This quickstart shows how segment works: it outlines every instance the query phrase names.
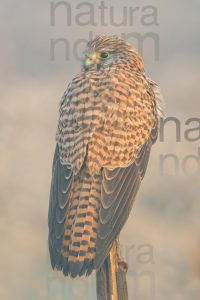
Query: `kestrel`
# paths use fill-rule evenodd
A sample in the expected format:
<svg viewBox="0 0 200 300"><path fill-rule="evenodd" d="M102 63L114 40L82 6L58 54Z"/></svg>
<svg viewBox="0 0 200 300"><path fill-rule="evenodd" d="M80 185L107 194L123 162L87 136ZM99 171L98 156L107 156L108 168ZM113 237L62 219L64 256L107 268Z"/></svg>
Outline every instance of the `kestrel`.
<svg viewBox="0 0 200 300"><path fill-rule="evenodd" d="M160 105L157 95L157 85L145 76L143 61L135 49L127 42L115 36L99 36L88 43L84 56L83 67L79 74L73 78L66 90L60 102L59 119L56 137L57 144L54 157L53 164L48 221L49 225L49 248L52 267L63 271L64 275L73 277L85 275L90 275L93 270L98 270L103 264L108 255L114 241L118 236L128 217L141 182L146 170L152 144L157 140Z"/></svg>

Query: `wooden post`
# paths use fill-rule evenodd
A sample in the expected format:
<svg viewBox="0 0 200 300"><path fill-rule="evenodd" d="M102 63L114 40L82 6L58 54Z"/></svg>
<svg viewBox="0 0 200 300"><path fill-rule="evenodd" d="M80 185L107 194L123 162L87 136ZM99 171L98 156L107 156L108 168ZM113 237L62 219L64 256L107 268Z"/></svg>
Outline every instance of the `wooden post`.
<svg viewBox="0 0 200 300"><path fill-rule="evenodd" d="M96 278L97 296L97 300L128 300L128 293L127 288L126 275L128 267L127 263L122 260L119 255L119 250L118 243L119 242L115 241L111 249L109 256L108 256L100 270L97 271Z"/></svg>
<svg viewBox="0 0 200 300"><path fill-rule="evenodd" d="M110 257L110 271L112 291L111 296L111 300L118 300L117 280L118 262L117 244L115 241L112 247L109 255Z"/></svg>

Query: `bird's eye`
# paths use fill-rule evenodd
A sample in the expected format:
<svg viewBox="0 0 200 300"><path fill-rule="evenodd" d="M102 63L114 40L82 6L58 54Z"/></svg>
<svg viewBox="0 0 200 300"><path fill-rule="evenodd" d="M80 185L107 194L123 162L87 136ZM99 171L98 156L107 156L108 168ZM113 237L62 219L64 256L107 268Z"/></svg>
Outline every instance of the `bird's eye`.
<svg viewBox="0 0 200 300"><path fill-rule="evenodd" d="M99 55L102 60L104 60L108 58L109 57L109 53L107 52L101 52Z"/></svg>

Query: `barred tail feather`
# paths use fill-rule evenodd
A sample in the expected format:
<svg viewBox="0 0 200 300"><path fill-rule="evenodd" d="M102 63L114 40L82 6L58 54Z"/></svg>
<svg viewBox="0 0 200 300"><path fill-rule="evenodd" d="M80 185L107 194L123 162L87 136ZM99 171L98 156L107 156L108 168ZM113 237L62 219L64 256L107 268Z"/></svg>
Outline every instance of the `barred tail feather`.
<svg viewBox="0 0 200 300"><path fill-rule="evenodd" d="M80 175L75 178L71 198L71 202L65 222L65 229L63 239L63 243L61 251L62 256L61 267L63 270L64 275L73 277L85 275L89 276L92 272L94 268L94 260L96 253L97 225L98 227L98 217L100 198L100 184L101 180L100 175L92 178L85 168L81 171Z"/></svg>

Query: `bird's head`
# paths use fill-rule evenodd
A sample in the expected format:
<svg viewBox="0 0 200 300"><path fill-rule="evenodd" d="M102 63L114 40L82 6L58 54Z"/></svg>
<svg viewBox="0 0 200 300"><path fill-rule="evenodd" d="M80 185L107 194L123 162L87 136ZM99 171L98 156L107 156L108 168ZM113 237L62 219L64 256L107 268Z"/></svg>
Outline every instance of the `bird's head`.
<svg viewBox="0 0 200 300"><path fill-rule="evenodd" d="M106 68L111 66L111 65L115 64L116 66L122 63L123 65L132 64L135 70L143 71L144 65L143 67L143 62L141 58L137 52L129 43L124 40L119 38L116 36L97 36L96 38L88 42L86 49L84 53L83 70L86 71L90 70L94 70L98 71Z"/></svg>

